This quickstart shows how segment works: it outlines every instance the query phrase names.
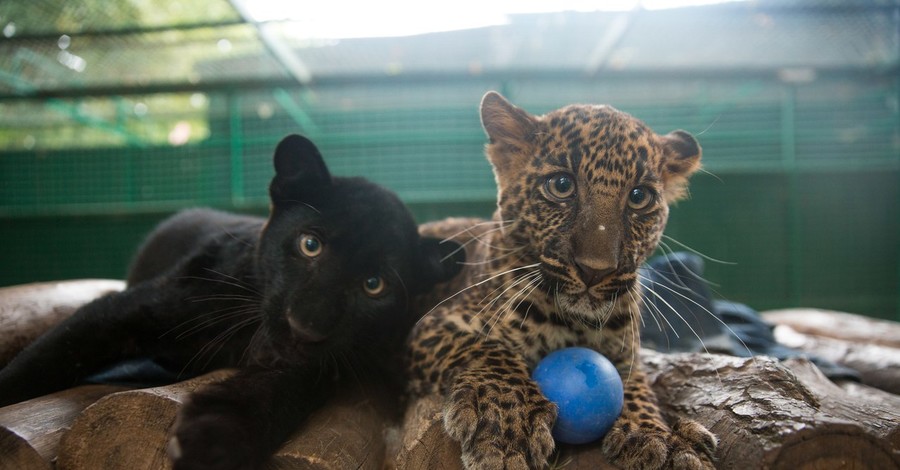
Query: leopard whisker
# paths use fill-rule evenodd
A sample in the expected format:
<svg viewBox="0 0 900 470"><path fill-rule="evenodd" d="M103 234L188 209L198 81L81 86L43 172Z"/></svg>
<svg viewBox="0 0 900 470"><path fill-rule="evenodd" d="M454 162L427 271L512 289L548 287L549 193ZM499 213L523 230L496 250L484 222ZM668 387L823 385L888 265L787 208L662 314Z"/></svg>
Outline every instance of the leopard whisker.
<svg viewBox="0 0 900 470"><path fill-rule="evenodd" d="M525 269L530 269L538 267L541 263L535 263L533 264L510 269L493 275L483 280L477 282L462 289L446 298L435 305L418 320L417 320L416 324L420 323L425 318L437 308L448 301L469 290L484 284L509 273Z"/></svg>
<svg viewBox="0 0 900 470"><path fill-rule="evenodd" d="M521 304L529 296L541 279L541 274L539 270L533 272L524 276L522 280L516 284L526 281L524 286L506 301L500 308L500 312L505 312L500 317L507 316L517 309ZM516 308L513 307L513 303L516 303Z"/></svg>
<svg viewBox="0 0 900 470"><path fill-rule="evenodd" d="M668 325L669 329L678 337L678 335L673 326L657 305L650 300L647 296L640 292L641 303L647 306L651 317L657 325L659 331L662 332L666 331L663 325L659 320L661 318L664 323ZM669 337L665 336L667 348L671 346L671 343ZM643 316L641 315L641 319L643 323Z"/></svg>
<svg viewBox="0 0 900 470"><path fill-rule="evenodd" d="M737 265L738 263L734 262L726 261L714 258L699 251L679 241L672 237L662 233L662 237L699 256L703 258L712 262L728 265Z"/></svg>
<svg viewBox="0 0 900 470"><path fill-rule="evenodd" d="M688 328L700 342L703 349L707 354L710 354L703 340L690 323L675 308L658 293L648 286L645 286L644 292L648 292L670 309ZM640 279L645 279L658 285L660 284L641 276Z"/></svg>
<svg viewBox="0 0 900 470"><path fill-rule="evenodd" d="M494 220L488 220L473 224L445 238L441 243L451 241L455 238L465 233L472 234L472 228L488 225L498 225L501 227L505 225L511 224L515 222L515 218L510 220L502 220L498 221Z"/></svg>
<svg viewBox="0 0 900 470"><path fill-rule="evenodd" d="M664 331L664 327L659 320L660 318L664 322L677 338L681 338L680 337L672 324L668 319L668 318L662 311L644 292L651 289L642 283L640 283L642 289L640 290L641 304L647 306L660 332Z"/></svg>
<svg viewBox="0 0 900 470"><path fill-rule="evenodd" d="M517 311L523 302L539 287L542 282L542 276L539 272L538 275L531 280L526 288L529 291L522 296L522 297L513 309L513 311ZM523 326L530 310L532 305L529 305L523 315L522 323L520 324L520 328Z"/></svg>
<svg viewBox="0 0 900 470"><path fill-rule="evenodd" d="M517 250L517 248L508 248L495 246L484 240L481 237L501 230L505 228L504 222L489 222L492 223L498 223L502 225L478 234L472 233L471 229L477 226L486 224L483 222L467 228L442 240L441 243L451 241L456 237L464 233L470 233L473 237L461 244L458 248L454 250L442 259L443 261L453 256L460 251L465 249L468 245L476 241L498 251L510 251ZM512 223L516 221L508 221Z"/></svg>
<svg viewBox="0 0 900 470"><path fill-rule="evenodd" d="M662 257L668 266L670 272L666 272L658 268L646 263L643 267L644 269L651 270L663 277L674 285L684 287L686 291L694 293L691 287L686 284L683 276L675 275L679 270L672 263L670 256L676 253L673 249L664 242L660 241L658 245L666 256ZM710 281L707 280L700 274L694 271L688 266L682 263L680 269L686 271L689 276L710 286L716 285ZM666 276L672 273L672 277Z"/></svg>
<svg viewBox="0 0 900 470"><path fill-rule="evenodd" d="M535 270L510 280L508 285L477 313L472 318L477 318L488 309L493 307L497 301L504 297L505 294L518 285L536 275L540 275L539 271ZM493 312L487 324L489 326L488 333L492 330L493 326L496 325L503 316L503 309L501 308ZM489 297L503 286L499 286L481 300L483 301Z"/></svg>
<svg viewBox="0 0 900 470"><path fill-rule="evenodd" d="M509 250L508 252L498 256L491 258L486 259L476 262L464 262L458 263L465 266L475 266L489 264L501 260L505 258L516 254L526 248L525 246L521 246L514 249ZM518 259L521 260L522 256Z"/></svg>
<svg viewBox="0 0 900 470"><path fill-rule="evenodd" d="M748 355L753 356L752 352L749 347L726 322L722 320L719 316L712 312L704 306L687 296L661 283L645 278L641 276L642 279L645 279L651 282L655 285L662 287L667 290L689 302L700 308L704 312L709 315L720 324L727 329L730 334L740 342L743 348L747 351ZM685 321L683 317L678 313L679 318ZM702 339L698 337L702 344L703 343ZM706 349L705 344L703 349Z"/></svg>

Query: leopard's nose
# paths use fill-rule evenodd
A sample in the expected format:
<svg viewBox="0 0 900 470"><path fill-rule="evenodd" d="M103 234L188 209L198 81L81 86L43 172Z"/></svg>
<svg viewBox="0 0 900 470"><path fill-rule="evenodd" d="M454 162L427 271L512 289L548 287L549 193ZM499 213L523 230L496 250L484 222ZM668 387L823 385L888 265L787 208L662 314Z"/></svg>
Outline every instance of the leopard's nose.
<svg viewBox="0 0 900 470"><path fill-rule="evenodd" d="M618 267L610 263L606 263L596 260L582 260L576 259L575 262L580 277L587 287L591 287L598 284L606 277L615 271Z"/></svg>

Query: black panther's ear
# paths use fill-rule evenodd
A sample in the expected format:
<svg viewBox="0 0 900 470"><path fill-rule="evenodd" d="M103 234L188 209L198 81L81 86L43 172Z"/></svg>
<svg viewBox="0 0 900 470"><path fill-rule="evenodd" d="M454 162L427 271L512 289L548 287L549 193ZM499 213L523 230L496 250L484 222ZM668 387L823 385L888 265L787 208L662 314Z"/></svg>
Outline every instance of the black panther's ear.
<svg viewBox="0 0 900 470"><path fill-rule="evenodd" d="M312 141L300 135L292 134L281 140L276 149L273 160L276 173L270 185L270 194L272 201L276 203L285 201L298 200L302 189L309 185L331 184L331 175L319 151Z"/></svg>
<svg viewBox="0 0 900 470"><path fill-rule="evenodd" d="M455 241L424 237L420 240L420 247L422 258L422 278L428 286L450 280L454 276L460 271L466 258L465 249Z"/></svg>

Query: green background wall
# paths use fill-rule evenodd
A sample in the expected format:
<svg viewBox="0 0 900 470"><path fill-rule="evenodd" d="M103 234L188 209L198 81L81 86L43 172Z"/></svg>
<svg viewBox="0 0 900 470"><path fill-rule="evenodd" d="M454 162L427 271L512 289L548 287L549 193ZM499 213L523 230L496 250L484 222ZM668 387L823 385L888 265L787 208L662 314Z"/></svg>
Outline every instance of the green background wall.
<svg viewBox="0 0 900 470"><path fill-rule="evenodd" d="M900 115L896 77L823 75L806 83L786 83L773 78L623 77L601 80L568 77L387 81L376 83L339 83L313 88L213 90L203 93L205 105L185 118L208 127L204 136L175 147L148 136L155 122L182 119L177 113L150 115L141 120L109 118L101 131L115 137L115 145L85 145L73 134L67 147L0 152L0 285L59 279L93 277L122 278L134 247L154 224L178 208L200 205L264 214L273 147L286 133L302 132L316 140L335 174L366 176L398 192L422 222L450 215L491 215L496 187L482 152L484 140L476 107L483 92L495 88L529 111L541 113L571 102L609 103L641 118L661 134L680 127L694 134L704 147L705 172L692 179L691 198L673 209L667 235L723 263L708 261L706 274L718 295L762 309L801 306L829 308L900 320ZM79 106L107 106L115 114L116 100L153 100L159 96L57 100L51 105L77 119ZM53 132L37 121L32 133ZM680 249L676 241L665 242L673 249Z"/></svg>

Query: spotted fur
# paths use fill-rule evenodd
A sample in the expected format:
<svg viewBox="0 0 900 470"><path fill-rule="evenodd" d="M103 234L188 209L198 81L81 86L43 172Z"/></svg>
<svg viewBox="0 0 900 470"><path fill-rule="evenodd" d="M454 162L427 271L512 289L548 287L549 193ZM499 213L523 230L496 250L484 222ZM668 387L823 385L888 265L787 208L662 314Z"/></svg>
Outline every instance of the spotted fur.
<svg viewBox="0 0 900 470"><path fill-rule="evenodd" d="M492 91L485 96L481 106L482 122L490 141L485 150L495 173L499 191L498 208L492 220L453 219L422 227L425 234L453 239L466 247L469 262L461 275L435 292L444 298L419 323L410 337L408 352L410 390L415 396L441 392L445 398L443 417L446 432L460 443L465 468L543 468L555 446L550 431L556 417L556 407L545 399L529 376L537 361L551 351L568 346L588 346L602 353L614 363L624 382L624 411L600 444L611 462L628 469L711 469L717 439L702 426L688 419L666 424L639 361L639 306L642 296L637 269L655 249L666 224L669 204L684 196L688 177L699 168L701 150L695 139L683 130L659 136L636 118L608 106L571 105L539 117L531 115Z"/></svg>

